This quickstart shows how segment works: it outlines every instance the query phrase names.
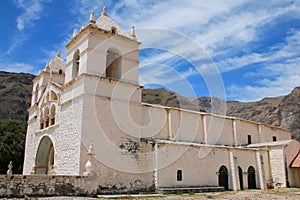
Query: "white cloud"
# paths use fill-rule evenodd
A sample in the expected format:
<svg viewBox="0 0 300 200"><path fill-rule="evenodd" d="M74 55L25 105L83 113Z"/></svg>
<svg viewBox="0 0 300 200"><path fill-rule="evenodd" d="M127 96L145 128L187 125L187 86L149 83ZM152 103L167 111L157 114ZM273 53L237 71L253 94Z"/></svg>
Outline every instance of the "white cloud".
<svg viewBox="0 0 300 200"><path fill-rule="evenodd" d="M37 73L37 69L33 66L29 64L25 63L17 62L13 63L9 63L1 62L0 67L1 70L4 71L13 72L20 73L18 72L31 73L35 74Z"/></svg>
<svg viewBox="0 0 300 200"><path fill-rule="evenodd" d="M22 10L21 14L18 16L16 21L18 30L22 31L24 29L32 26L33 22L39 20L41 16L40 16L43 10L43 3L47 3L51 1L52 0L14 0L15 5Z"/></svg>

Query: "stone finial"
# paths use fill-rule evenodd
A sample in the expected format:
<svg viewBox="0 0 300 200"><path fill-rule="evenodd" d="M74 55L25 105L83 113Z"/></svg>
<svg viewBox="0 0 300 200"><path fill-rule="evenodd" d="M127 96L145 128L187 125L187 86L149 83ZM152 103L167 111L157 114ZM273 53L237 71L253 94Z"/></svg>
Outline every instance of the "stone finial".
<svg viewBox="0 0 300 200"><path fill-rule="evenodd" d="M134 39L136 37L135 30L134 26L132 26L131 31L131 35Z"/></svg>
<svg viewBox="0 0 300 200"><path fill-rule="evenodd" d="M85 27L83 25L80 29L80 32L82 32Z"/></svg>
<svg viewBox="0 0 300 200"><path fill-rule="evenodd" d="M57 171L56 173L56 166L54 165L52 165L52 168L49 173L51 175L56 175Z"/></svg>
<svg viewBox="0 0 300 200"><path fill-rule="evenodd" d="M94 155L94 145L95 144L91 143L88 150L88 154L86 155Z"/></svg>
<svg viewBox="0 0 300 200"><path fill-rule="evenodd" d="M46 68L46 71L49 71L50 69L50 65L48 61L46 64L45 70Z"/></svg>
<svg viewBox="0 0 300 200"><path fill-rule="evenodd" d="M35 174L35 167L33 167L30 173L31 175Z"/></svg>
<svg viewBox="0 0 300 200"><path fill-rule="evenodd" d="M61 56L61 52L59 48L56 56L59 57Z"/></svg>
<svg viewBox="0 0 300 200"><path fill-rule="evenodd" d="M13 168L12 162L11 160L8 166L7 175L10 175L11 176L13 172L12 171L12 166Z"/></svg>
<svg viewBox="0 0 300 200"><path fill-rule="evenodd" d="M75 38L78 34L77 29L75 27L73 34L73 36L71 37Z"/></svg>
<svg viewBox="0 0 300 200"><path fill-rule="evenodd" d="M107 16L106 7L104 4L103 9L101 16L102 15L103 16Z"/></svg>
<svg viewBox="0 0 300 200"><path fill-rule="evenodd" d="M85 173L84 171L83 176L91 176L96 174L95 171L95 167L93 163L93 158L95 154L94 153L94 146L92 142L89 147L87 155L88 155L88 160L85 166Z"/></svg>
<svg viewBox="0 0 300 200"><path fill-rule="evenodd" d="M89 22L89 24L94 24L95 23L94 16L94 11L91 11Z"/></svg>

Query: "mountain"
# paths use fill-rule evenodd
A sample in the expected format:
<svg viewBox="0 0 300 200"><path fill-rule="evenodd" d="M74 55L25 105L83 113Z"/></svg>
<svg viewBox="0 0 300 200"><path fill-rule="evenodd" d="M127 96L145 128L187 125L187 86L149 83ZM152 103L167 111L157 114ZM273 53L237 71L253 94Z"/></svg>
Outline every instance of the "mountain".
<svg viewBox="0 0 300 200"><path fill-rule="evenodd" d="M5 123L10 119L14 119L19 121L26 122L28 117L27 109L29 108L31 99L32 85L32 81L35 76L31 74L21 73L12 73L0 71L0 123Z"/></svg>
<svg viewBox="0 0 300 200"><path fill-rule="evenodd" d="M285 96L270 98L265 98L259 101L250 102L227 101L213 97L204 97L186 98L174 92L170 92L164 89L144 89L142 93L142 100L144 103L155 104L171 107L175 107L185 109L231 116L285 128L291 130L293 137L298 139L300 142L300 87L296 87L291 93ZM0 123L4 123L11 119L15 119L19 121L26 122L28 117L27 110L30 106L32 87L32 81L35 76L31 74L21 73L0 72Z"/></svg>
<svg viewBox="0 0 300 200"><path fill-rule="evenodd" d="M207 111L210 112L214 110L216 114L220 114L220 109L226 102L226 115L229 116L236 117L252 121L263 123L274 126L285 128L291 130L293 138L295 138L300 141L300 87L296 87L291 93L285 96L276 97L270 98L264 98L260 101L250 102L226 101L218 99L215 97L211 98L207 97L198 97L189 99L195 104L198 105L206 105ZM214 104L210 103L214 101Z"/></svg>

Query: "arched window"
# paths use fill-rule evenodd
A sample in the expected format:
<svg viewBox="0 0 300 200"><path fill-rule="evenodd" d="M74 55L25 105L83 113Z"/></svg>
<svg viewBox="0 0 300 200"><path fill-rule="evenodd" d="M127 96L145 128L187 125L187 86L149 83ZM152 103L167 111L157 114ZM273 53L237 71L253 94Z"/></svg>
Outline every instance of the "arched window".
<svg viewBox="0 0 300 200"><path fill-rule="evenodd" d="M80 58L80 51L77 49L74 54L73 57L73 76L71 77L75 78L78 74L79 70Z"/></svg>
<svg viewBox="0 0 300 200"><path fill-rule="evenodd" d="M112 48L107 51L106 62L106 77L109 78L116 79L120 79L121 77L121 67L122 69L121 63L122 59L121 55L117 49Z"/></svg>
<svg viewBox="0 0 300 200"><path fill-rule="evenodd" d="M57 94L53 91L51 91L51 95L50 98L53 102L54 101L58 100Z"/></svg>
<svg viewBox="0 0 300 200"><path fill-rule="evenodd" d="M44 111L44 128L47 128L49 125L49 109L47 106Z"/></svg>
<svg viewBox="0 0 300 200"><path fill-rule="evenodd" d="M40 116L40 129L43 129L44 127L44 115L43 111L41 111Z"/></svg>
<svg viewBox="0 0 300 200"><path fill-rule="evenodd" d="M114 36L117 32L117 29L114 27L111 28L111 32Z"/></svg>
<svg viewBox="0 0 300 200"><path fill-rule="evenodd" d="M55 105L53 105L51 106L50 115L50 125L54 125L55 123L56 108Z"/></svg>
<svg viewBox="0 0 300 200"><path fill-rule="evenodd" d="M39 84L37 84L34 91L35 91L34 102L37 103L38 101L38 96Z"/></svg>

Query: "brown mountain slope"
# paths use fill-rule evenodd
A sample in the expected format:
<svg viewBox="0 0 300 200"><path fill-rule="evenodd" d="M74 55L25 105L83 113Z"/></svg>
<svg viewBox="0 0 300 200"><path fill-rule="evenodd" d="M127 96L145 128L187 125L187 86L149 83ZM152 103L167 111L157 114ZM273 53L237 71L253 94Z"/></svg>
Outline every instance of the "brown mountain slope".
<svg viewBox="0 0 300 200"><path fill-rule="evenodd" d="M28 117L27 110L30 105L31 94L32 88L32 80L35 76L30 74L20 73L10 73L1 71L0 74L0 123L4 123L10 119L15 119L19 121L26 122Z"/></svg>

